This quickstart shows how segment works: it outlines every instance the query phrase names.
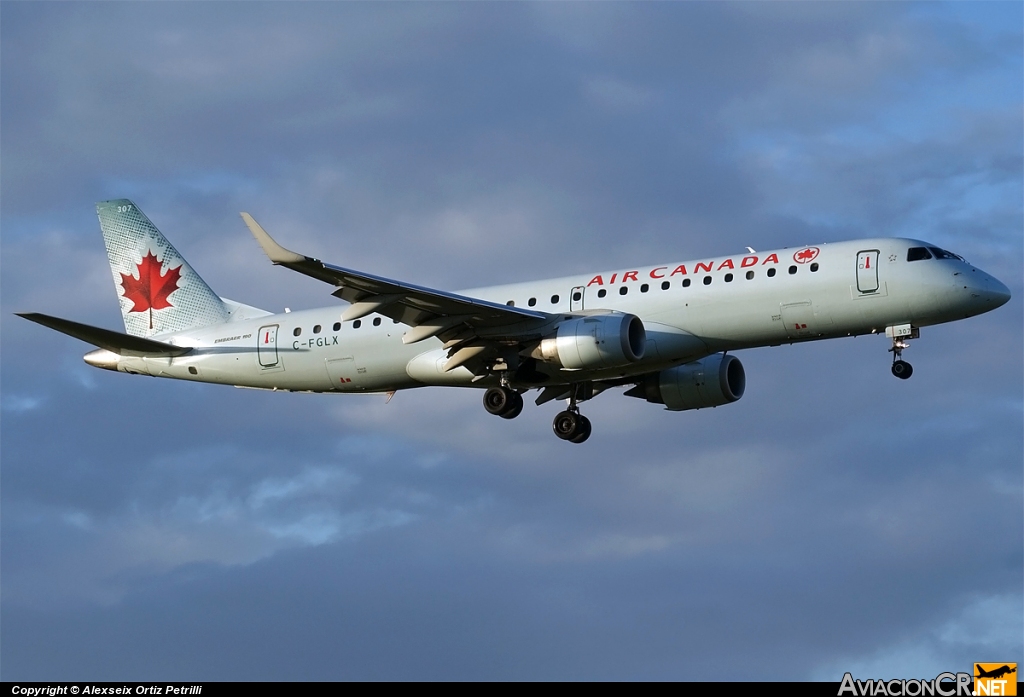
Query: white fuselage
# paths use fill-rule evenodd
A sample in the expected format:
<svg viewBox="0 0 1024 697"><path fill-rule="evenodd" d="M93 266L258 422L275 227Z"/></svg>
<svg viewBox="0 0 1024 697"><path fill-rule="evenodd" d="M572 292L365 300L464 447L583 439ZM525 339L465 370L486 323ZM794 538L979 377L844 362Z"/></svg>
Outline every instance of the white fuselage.
<svg viewBox="0 0 1024 697"><path fill-rule="evenodd" d="M642 319L649 343L642 361L602 371L572 371L545 365L549 384L636 377L723 351L880 332L899 325L927 326L981 314L1006 302L1010 293L999 281L958 258L908 260L908 248L933 246L913 239L877 238L668 264L463 291L459 295L569 316L614 311L633 314ZM438 338L405 345L401 339L409 327L377 314L354 321L342 321L339 306L255 317L152 338L195 350L175 359L90 354L89 363L132 373L268 389L348 393L389 391L428 385L489 386L494 378L473 382L473 374L464 368L442 372L447 354Z"/></svg>

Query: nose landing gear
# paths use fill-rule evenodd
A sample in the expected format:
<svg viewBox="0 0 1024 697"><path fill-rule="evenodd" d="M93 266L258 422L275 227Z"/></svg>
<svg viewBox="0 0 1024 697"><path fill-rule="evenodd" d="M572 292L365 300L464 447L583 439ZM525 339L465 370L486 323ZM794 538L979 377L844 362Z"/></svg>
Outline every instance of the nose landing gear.
<svg viewBox="0 0 1024 697"><path fill-rule="evenodd" d="M910 363L899 359L893 361L891 371L894 376L901 379L906 379L910 378L913 372L913 368Z"/></svg>
<svg viewBox="0 0 1024 697"><path fill-rule="evenodd" d="M893 355L892 374L899 379L907 379L911 377L913 369L910 363L902 360L902 351L910 346L904 339L913 338L918 338L920 334L918 329L909 325L900 325L886 328L886 334L892 339L893 345L889 350Z"/></svg>

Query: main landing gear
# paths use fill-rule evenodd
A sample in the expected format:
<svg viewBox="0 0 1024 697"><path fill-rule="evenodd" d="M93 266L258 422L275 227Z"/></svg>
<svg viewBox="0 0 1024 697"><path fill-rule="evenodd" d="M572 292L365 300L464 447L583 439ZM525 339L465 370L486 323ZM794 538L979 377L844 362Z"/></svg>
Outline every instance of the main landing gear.
<svg viewBox="0 0 1024 697"><path fill-rule="evenodd" d="M556 415L552 424L555 435L561 439L577 444L585 442L590 436L592 432L592 425L589 419L581 414L577 405L580 389L580 385L573 385L570 392L568 408Z"/></svg>
<svg viewBox="0 0 1024 697"><path fill-rule="evenodd" d="M483 403L486 410L490 413L506 419L513 419L520 415L524 407L524 401L521 394L505 386L489 388L484 394Z"/></svg>
<svg viewBox="0 0 1024 697"><path fill-rule="evenodd" d="M556 436L573 443L582 443L588 439L592 432L592 424L588 418L579 413L578 408L573 406L557 415L553 422L553 430Z"/></svg>
<svg viewBox="0 0 1024 697"><path fill-rule="evenodd" d="M590 392L584 391L577 385L573 385L569 391L569 407L556 416L552 425L555 435L564 440L574 443L582 443L588 439L593 431L590 420L581 414L577 405L578 398L586 399ZM505 385L488 388L483 397L484 408L490 413L506 419L513 419L522 412L524 405L522 394Z"/></svg>

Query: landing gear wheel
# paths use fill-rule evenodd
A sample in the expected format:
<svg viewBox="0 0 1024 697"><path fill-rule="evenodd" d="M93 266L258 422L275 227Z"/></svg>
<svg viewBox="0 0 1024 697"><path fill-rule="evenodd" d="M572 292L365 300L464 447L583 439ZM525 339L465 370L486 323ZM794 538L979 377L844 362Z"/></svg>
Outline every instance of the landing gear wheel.
<svg viewBox="0 0 1024 697"><path fill-rule="evenodd" d="M588 439L592 432L592 426L590 420L583 416L577 411L568 410L559 413L555 418L553 422L553 431L558 438L574 443L582 443Z"/></svg>
<svg viewBox="0 0 1024 697"><path fill-rule="evenodd" d="M506 411L499 414L498 415L505 419L513 419L520 415L524 407L524 401L522 395L516 392L513 392Z"/></svg>
<svg viewBox="0 0 1024 697"><path fill-rule="evenodd" d="M579 433L574 437L568 440L571 442L577 444L585 442L590 436L592 432L592 426L590 421L587 417L580 415L580 424Z"/></svg>
<svg viewBox="0 0 1024 697"><path fill-rule="evenodd" d="M913 369L910 363L902 360L895 360L891 369L892 374L896 377L904 380L910 378L913 372Z"/></svg>
<svg viewBox="0 0 1024 697"><path fill-rule="evenodd" d="M483 399L484 408L490 413L494 415L502 415L510 410L515 403L515 399L518 395L514 391L504 387L491 387L485 393Z"/></svg>
<svg viewBox="0 0 1024 697"><path fill-rule="evenodd" d="M570 411L563 411L556 415L553 421L553 430L556 436L564 440L570 440L578 435L582 418L578 412Z"/></svg>

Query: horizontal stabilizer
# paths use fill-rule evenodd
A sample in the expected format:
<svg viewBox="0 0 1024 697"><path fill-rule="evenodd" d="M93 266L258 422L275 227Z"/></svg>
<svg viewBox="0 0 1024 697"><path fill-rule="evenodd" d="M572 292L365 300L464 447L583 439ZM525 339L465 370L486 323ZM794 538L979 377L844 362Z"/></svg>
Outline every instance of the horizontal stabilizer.
<svg viewBox="0 0 1024 697"><path fill-rule="evenodd" d="M192 351L192 347L182 347L116 332L38 313L14 313L24 318L117 354L127 356L171 357L182 356Z"/></svg>

